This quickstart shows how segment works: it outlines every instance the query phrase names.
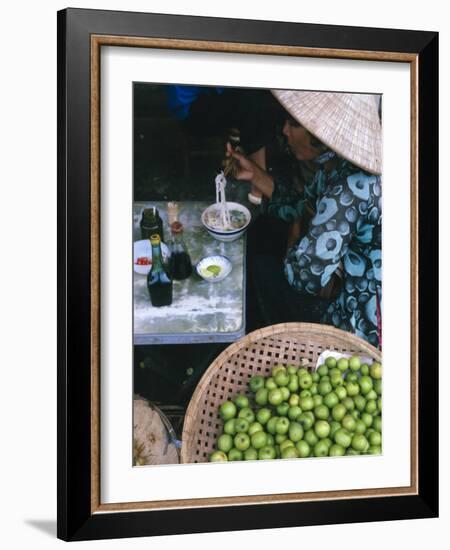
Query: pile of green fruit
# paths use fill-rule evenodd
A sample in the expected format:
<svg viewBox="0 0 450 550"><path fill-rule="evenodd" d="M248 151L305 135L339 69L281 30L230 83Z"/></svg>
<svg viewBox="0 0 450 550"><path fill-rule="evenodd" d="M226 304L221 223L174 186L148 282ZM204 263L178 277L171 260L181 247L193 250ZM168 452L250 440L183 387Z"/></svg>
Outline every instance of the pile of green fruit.
<svg viewBox="0 0 450 550"><path fill-rule="evenodd" d="M216 448L209 457L212 462L277 459L370 454L380 454L382 438L382 400L382 365L377 362L363 364L358 356L337 359L331 356L313 372L304 367L277 365L272 368L270 377L254 376L249 381L250 398L242 394L221 404L219 412L224 423L223 432L218 438Z"/></svg>

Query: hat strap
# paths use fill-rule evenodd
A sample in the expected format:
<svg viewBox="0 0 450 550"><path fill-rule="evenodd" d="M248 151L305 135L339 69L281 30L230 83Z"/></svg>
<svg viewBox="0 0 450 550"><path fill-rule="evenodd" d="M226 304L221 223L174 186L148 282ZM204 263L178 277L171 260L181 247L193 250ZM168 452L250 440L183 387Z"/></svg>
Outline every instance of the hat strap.
<svg viewBox="0 0 450 550"><path fill-rule="evenodd" d="M313 160L314 163L320 164L324 164L337 155L334 151L328 150L323 153Z"/></svg>

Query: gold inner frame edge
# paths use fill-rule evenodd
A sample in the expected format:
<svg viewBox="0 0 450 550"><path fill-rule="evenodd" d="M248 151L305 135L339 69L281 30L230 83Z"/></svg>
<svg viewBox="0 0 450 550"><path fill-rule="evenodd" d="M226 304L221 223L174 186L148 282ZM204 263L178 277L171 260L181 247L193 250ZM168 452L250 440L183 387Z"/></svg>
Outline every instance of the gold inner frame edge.
<svg viewBox="0 0 450 550"><path fill-rule="evenodd" d="M418 288L419 281L418 266L418 69L418 55L400 52L352 50L259 44L134 37L107 35L91 35L90 98L90 111L91 119L90 138L91 164L90 168L91 182L91 393L91 514L127 511L178 509L292 502L304 502L318 500L340 500L348 498L359 498L414 495L418 494ZM411 119L410 123L411 133L411 244L411 441L410 460L411 486L404 487L315 492L208 498L102 504L100 500L100 309L100 108L100 51L102 46L137 47L200 51L325 58L400 62L410 64L411 74Z"/></svg>

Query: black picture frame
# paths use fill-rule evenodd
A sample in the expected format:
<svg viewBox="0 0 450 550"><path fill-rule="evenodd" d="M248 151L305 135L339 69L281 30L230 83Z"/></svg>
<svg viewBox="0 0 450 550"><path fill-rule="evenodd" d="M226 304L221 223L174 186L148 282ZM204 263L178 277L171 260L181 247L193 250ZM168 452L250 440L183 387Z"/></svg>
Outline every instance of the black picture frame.
<svg viewBox="0 0 450 550"><path fill-rule="evenodd" d="M199 17L78 9L66 9L58 13L58 363L58 537L67 541L281 527L436 517L438 513L438 142L438 33L431 32ZM97 482L92 465L91 431L92 427L92 386L91 365L94 348L91 330L91 215L91 39L93 35L154 38L303 47L356 52L392 52L415 55L417 62L417 124L419 140L417 145L418 291L417 299L418 363L418 494L404 496L277 503L146 510L95 513L92 501L92 485Z"/></svg>

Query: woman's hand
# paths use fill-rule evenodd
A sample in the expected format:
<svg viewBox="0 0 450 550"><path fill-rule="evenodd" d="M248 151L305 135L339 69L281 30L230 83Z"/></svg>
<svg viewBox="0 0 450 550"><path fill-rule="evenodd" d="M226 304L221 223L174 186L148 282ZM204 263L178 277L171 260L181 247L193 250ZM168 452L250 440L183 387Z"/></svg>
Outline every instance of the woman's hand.
<svg viewBox="0 0 450 550"><path fill-rule="evenodd" d="M227 142L226 147L226 157L232 157L238 161L238 166L235 171L235 175L236 179L241 180L245 180L250 181L254 178L257 167L255 163L249 159L244 155L235 151L229 142Z"/></svg>
<svg viewBox="0 0 450 550"><path fill-rule="evenodd" d="M231 156L238 161L238 166L235 172L236 179L249 181L255 186L266 196L270 198L272 194L274 185L272 177L263 169L244 155L233 150L233 149L228 141L226 145L227 149L226 155Z"/></svg>

